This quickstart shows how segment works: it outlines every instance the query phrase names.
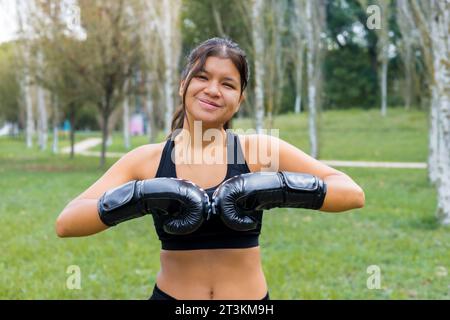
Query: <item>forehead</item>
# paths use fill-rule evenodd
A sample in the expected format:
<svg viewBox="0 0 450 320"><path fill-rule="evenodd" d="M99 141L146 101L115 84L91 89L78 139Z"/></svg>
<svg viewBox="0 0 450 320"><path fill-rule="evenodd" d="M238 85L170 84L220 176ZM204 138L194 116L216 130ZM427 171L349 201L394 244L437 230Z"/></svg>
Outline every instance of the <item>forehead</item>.
<svg viewBox="0 0 450 320"><path fill-rule="evenodd" d="M223 77L229 77L239 81L240 76L239 71L231 60L227 58L212 57L208 57L206 61L203 69L209 73L212 73L218 76Z"/></svg>

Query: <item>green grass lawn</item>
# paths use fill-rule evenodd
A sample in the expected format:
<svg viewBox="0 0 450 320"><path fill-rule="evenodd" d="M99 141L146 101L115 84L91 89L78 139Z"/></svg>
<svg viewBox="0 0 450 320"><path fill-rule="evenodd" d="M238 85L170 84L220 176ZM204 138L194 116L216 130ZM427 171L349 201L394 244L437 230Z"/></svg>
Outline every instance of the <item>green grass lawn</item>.
<svg viewBox="0 0 450 320"><path fill-rule="evenodd" d="M330 111L323 113L319 121L320 135L319 139L321 152L319 158L329 160L353 160L380 161L425 162L427 157L428 131L428 117L424 112L416 111L405 112L401 108L389 109L387 118L382 117L379 110L364 111L359 109L344 111ZM307 114L288 114L276 118L273 125L273 129L278 129L279 137L307 152L310 150L308 134L308 121ZM119 152L126 152L122 134L118 132L113 135L113 144L108 147L108 151ZM233 128L249 129L253 127L252 121L248 119L234 119ZM148 137L131 137L131 148L148 143ZM157 138L158 143L165 138L161 131ZM98 146L92 150L100 151L102 147Z"/></svg>
<svg viewBox="0 0 450 320"><path fill-rule="evenodd" d="M450 265L450 229L437 225L434 215L437 197L434 188L428 184L426 169L392 169L338 168L352 177L366 192L366 207L346 213L324 213L305 210L277 209L266 211L260 239L264 269L272 299L449 299L449 277L445 271ZM159 267L159 243L150 216L129 221L107 231L85 238L58 239L54 231L55 219L67 203L94 182L104 171L98 168L99 159L79 156L72 160L66 155L52 155L50 150L41 153L36 147L29 151L21 139L0 138L0 214L1 218L0 299L145 299L150 296ZM391 110L387 119L378 118L376 111L362 112L352 111L324 113L322 121L323 158L330 159L394 161L425 161L427 152L427 115L417 112L405 113L400 110ZM306 119L292 115L278 118L275 123L281 128L281 137L307 151ZM70 275L66 271L70 265L80 266L82 279L80 290L68 290L65 283ZM381 271L381 289L368 290L366 283L369 276L366 269L371 265L378 265ZM108 159L107 166L111 165L116 159ZM243 127L251 122L242 120Z"/></svg>

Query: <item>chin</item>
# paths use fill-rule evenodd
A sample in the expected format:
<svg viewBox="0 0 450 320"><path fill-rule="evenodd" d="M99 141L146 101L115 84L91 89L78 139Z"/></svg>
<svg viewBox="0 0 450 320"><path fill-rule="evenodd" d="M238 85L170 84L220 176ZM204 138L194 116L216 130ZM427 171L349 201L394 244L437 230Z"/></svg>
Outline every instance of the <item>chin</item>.
<svg viewBox="0 0 450 320"><path fill-rule="evenodd" d="M219 126L221 122L216 115L205 113L197 113L191 114L193 113L189 114L189 115L191 119L194 119L194 121L201 121L203 126Z"/></svg>

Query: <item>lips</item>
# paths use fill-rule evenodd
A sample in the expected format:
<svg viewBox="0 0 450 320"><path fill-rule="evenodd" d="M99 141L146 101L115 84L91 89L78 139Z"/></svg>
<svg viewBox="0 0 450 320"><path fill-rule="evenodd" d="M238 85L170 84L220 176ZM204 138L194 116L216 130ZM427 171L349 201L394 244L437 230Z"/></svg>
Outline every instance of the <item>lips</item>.
<svg viewBox="0 0 450 320"><path fill-rule="evenodd" d="M201 102L208 105L218 108L222 107L221 106L215 103L205 99L197 99Z"/></svg>

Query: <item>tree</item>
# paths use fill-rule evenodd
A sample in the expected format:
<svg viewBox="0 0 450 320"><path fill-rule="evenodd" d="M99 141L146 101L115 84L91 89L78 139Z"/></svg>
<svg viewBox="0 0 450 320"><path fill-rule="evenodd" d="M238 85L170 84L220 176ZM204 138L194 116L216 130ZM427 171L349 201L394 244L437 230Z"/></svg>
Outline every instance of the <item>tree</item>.
<svg viewBox="0 0 450 320"><path fill-rule="evenodd" d="M446 1L433 0L425 3L414 0L403 4L409 12L420 35L421 48L425 58L425 62L430 83L431 98L429 154L429 178L436 184L438 193L438 206L436 214L440 222L445 225L450 225L450 89L450 39L449 35L450 15L450 3Z"/></svg>
<svg viewBox="0 0 450 320"><path fill-rule="evenodd" d="M293 42L292 50L290 50L291 58L294 64L295 68L295 105L294 109L295 113L301 113L302 97L303 75L304 58L306 42L306 38L305 29L306 19L304 15L304 6L302 1L293 1L293 6L292 11L290 17L290 21L291 31Z"/></svg>
<svg viewBox="0 0 450 320"><path fill-rule="evenodd" d="M178 81L176 81L178 72L178 63L180 58L181 48L180 22L181 4L181 0L164 0L162 1L150 1L144 2L147 4L146 9L149 12L151 20L156 22L156 27L160 40L163 51L164 65L165 65L164 82L165 114L165 132L168 134L170 130L171 121L174 108L174 97L178 87Z"/></svg>
<svg viewBox="0 0 450 320"><path fill-rule="evenodd" d="M323 54L322 33L325 28L325 18L324 14L325 10L325 3L321 0L313 2L312 0L306 0L305 7L306 21L307 47L306 52L308 87L308 106L309 112L308 116L309 122L309 135L311 152L310 153L312 157L319 157L319 152L317 126L317 109L319 108L318 101L318 87L321 86L321 69Z"/></svg>
<svg viewBox="0 0 450 320"><path fill-rule="evenodd" d="M31 39L31 35L30 24L27 18L34 4L34 1L22 1L17 2L16 6L17 12L18 31L19 39L18 44L16 47L16 55L20 65L19 70L20 70L19 81L25 107L26 121L26 126L25 130L26 134L26 142L27 148L31 148L33 144L33 138L35 129L34 126L34 117L31 93L31 83L32 81L29 63L30 55L29 39Z"/></svg>
<svg viewBox="0 0 450 320"><path fill-rule="evenodd" d="M377 36L376 49L377 47L377 59L380 66L380 86L379 84L381 95L381 115L385 116L387 112L387 87L388 75L389 53L389 30L390 0L374 0L373 2L378 10L369 10L366 12L373 14L375 18L380 18L380 26L375 28L375 32ZM369 1L367 0L358 0L362 7L370 9L375 7L368 7Z"/></svg>
<svg viewBox="0 0 450 320"><path fill-rule="evenodd" d="M269 2L269 10L266 10L268 23L265 24L267 29L266 33L270 36L266 40L268 49L267 47L265 58L265 62L267 74L265 84L267 95L267 117L269 129L273 127L273 116L277 113L281 106L281 99L283 95L283 89L285 82L285 73L287 61L286 47L283 42L287 30L286 25L288 5L287 0L273 0Z"/></svg>
<svg viewBox="0 0 450 320"><path fill-rule="evenodd" d="M96 106L100 115L102 131L102 144L100 166L104 166L107 141L111 117L122 101L124 94L124 84L133 74L142 60L142 52L138 33L134 32L137 28L140 20L135 18L142 11L138 1L127 1L121 0L115 1L99 0L94 2L85 0L78 0L81 28L78 32L64 33L53 33L51 37L40 37L48 41L44 47L48 53L44 56L50 64L59 59L54 55L59 54L61 61L56 63L64 66L65 70L62 74L68 82L74 81L80 93L75 95L78 99L83 98L83 103L90 102ZM35 15L36 23L40 24L41 35L55 26L56 19L50 19L52 10L63 4L51 0L41 1L42 14ZM69 105L72 113L76 106L73 100ZM56 75L58 68L58 64L54 69ZM63 86L67 88L67 81Z"/></svg>
<svg viewBox="0 0 450 320"><path fill-rule="evenodd" d="M265 50L264 45L264 33L265 31L263 22L264 4L264 0L252 0L252 21L252 37L254 49L254 65L255 85L254 89L255 93L255 124L256 132L260 133L263 128L264 116L264 78L265 74L264 55Z"/></svg>
<svg viewBox="0 0 450 320"><path fill-rule="evenodd" d="M401 55L404 69L405 82L404 91L404 97L405 109L409 110L415 98L415 94L414 85L417 80L416 67L416 58L415 56L416 48L419 42L418 37L417 30L414 25L414 22L408 9L408 5L405 0L398 0L396 3L396 14L401 36L401 40L398 46L399 51Z"/></svg>

